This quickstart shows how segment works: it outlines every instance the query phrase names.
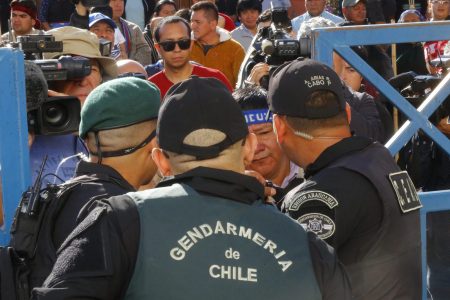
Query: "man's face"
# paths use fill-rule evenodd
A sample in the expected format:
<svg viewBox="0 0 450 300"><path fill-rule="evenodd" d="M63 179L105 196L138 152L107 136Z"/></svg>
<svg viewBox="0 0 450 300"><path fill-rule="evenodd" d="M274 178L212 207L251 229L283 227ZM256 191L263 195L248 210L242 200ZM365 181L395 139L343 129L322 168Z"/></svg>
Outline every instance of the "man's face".
<svg viewBox="0 0 450 300"><path fill-rule="evenodd" d="M420 22L420 18L417 14L413 13L409 13L405 15L403 19L403 23L418 22Z"/></svg>
<svg viewBox="0 0 450 300"><path fill-rule="evenodd" d="M176 10L174 6L170 4L167 4L163 5L158 15L160 17L165 17L174 15L176 12Z"/></svg>
<svg viewBox="0 0 450 300"><path fill-rule="evenodd" d="M255 29L256 27L257 20L259 15L259 11L255 9L247 9L242 11L241 11L239 15L239 20L243 23L246 28L251 29Z"/></svg>
<svg viewBox="0 0 450 300"><path fill-rule="evenodd" d="M58 89L56 87L56 91L70 96L74 96L78 98L82 105L91 91L101 84L102 80L102 76L100 70L100 65L96 59L90 59L91 63L91 74L85 77L81 80L69 80L62 82Z"/></svg>
<svg viewBox="0 0 450 300"><path fill-rule="evenodd" d="M355 5L351 7L347 7L345 10L346 12L345 16L348 21L351 21L357 25L364 24L366 19L367 14L366 9L366 5L362 0Z"/></svg>
<svg viewBox="0 0 450 300"><path fill-rule="evenodd" d="M362 77L356 70L345 61L343 61L343 67L340 74L338 74L343 81L350 87L355 91L359 91L361 84L363 78Z"/></svg>
<svg viewBox="0 0 450 300"><path fill-rule="evenodd" d="M255 134L258 142L254 157L249 167L249 169L256 171L267 179L274 179L283 168L283 165L287 160L281 148L277 142L276 136L272 127L272 123L263 123L261 124L255 124L248 127L250 132Z"/></svg>
<svg viewBox="0 0 450 300"><path fill-rule="evenodd" d="M91 27L88 30L96 34L98 38L103 38L109 41L114 45L114 35L115 31L114 30L108 23L101 21L99 21Z"/></svg>
<svg viewBox="0 0 450 300"><path fill-rule="evenodd" d="M326 3L326 0L306 0L305 3L306 10L307 10L310 15L314 17L319 15L324 11Z"/></svg>
<svg viewBox="0 0 450 300"><path fill-rule="evenodd" d="M110 2L109 4L112 9L113 13L113 19L116 20L123 16L124 10L124 0L110 0Z"/></svg>
<svg viewBox="0 0 450 300"><path fill-rule="evenodd" d="M35 24L35 20L31 18L31 16L24 12L15 10L17 11L11 11L11 15L12 29L15 31L16 35L22 35L29 34Z"/></svg>
<svg viewBox="0 0 450 300"><path fill-rule="evenodd" d="M201 40L206 36L212 32L215 32L217 23L215 20L209 20L206 15L204 11L205 10L200 10L196 11L193 11L191 17L191 25L192 31L196 40Z"/></svg>
<svg viewBox="0 0 450 300"><path fill-rule="evenodd" d="M183 23L179 22L176 23L170 23L163 26L160 30L160 41L157 45L158 50L160 54L164 61L165 68L172 68L176 69L184 67L188 63L192 45L188 49L182 50L177 43L172 51L165 51L161 44L167 42L185 40L189 40L190 38L187 28Z"/></svg>
<svg viewBox="0 0 450 300"><path fill-rule="evenodd" d="M435 0L431 0L432 17L434 21L439 20L445 20L449 15L449 8L450 4L449 0L441 0L439 1Z"/></svg>

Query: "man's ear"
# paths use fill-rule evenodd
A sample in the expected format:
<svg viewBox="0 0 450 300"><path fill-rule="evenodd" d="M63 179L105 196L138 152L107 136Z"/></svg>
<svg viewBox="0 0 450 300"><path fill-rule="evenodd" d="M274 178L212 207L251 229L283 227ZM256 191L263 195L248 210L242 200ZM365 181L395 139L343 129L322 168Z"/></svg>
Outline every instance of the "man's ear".
<svg viewBox="0 0 450 300"><path fill-rule="evenodd" d="M253 133L249 133L246 138L246 139L243 151L244 151L244 165L247 167L252 162L257 145L257 138L255 134Z"/></svg>
<svg viewBox="0 0 450 300"><path fill-rule="evenodd" d="M278 144L280 144L281 145L285 139L287 132L287 126L285 118L282 117L282 116L275 114L273 116L273 129L277 139Z"/></svg>
<svg viewBox="0 0 450 300"><path fill-rule="evenodd" d="M154 46L158 53L161 55L161 49L160 51L161 47L158 43L154 43Z"/></svg>
<svg viewBox="0 0 450 300"><path fill-rule="evenodd" d="M349 104L347 103L346 102L346 106L345 110L346 109L347 118L349 125L351 121L351 108Z"/></svg>
<svg viewBox="0 0 450 300"><path fill-rule="evenodd" d="M152 153L152 158L157 166L160 172L163 176L168 176L172 175L170 162L169 162L168 158L164 155L163 150L159 148L153 148Z"/></svg>

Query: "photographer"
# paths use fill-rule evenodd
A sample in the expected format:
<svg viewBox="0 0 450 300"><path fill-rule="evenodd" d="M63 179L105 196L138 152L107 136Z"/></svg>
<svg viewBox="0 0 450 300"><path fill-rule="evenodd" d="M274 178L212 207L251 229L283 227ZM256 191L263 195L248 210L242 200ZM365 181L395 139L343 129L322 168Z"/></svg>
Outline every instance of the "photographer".
<svg viewBox="0 0 450 300"><path fill-rule="evenodd" d="M15 42L18 36L21 36L31 34L37 34L40 27L40 23L37 17L37 10L36 6L32 0L15 0L10 3L11 8L11 12L10 19L12 28L11 33L8 32L2 35L1 38L2 42Z"/></svg>
<svg viewBox="0 0 450 300"><path fill-rule="evenodd" d="M412 138L408 144L404 147L400 153L398 163L402 169L407 170L411 177L417 189L425 192L450 189L450 156L438 145L430 138L421 131L418 131ZM447 299L450 292L450 287L448 284L448 279L450 275L450 240L448 232L449 222L450 216L448 211L440 211L427 214L427 250L428 274L428 286L433 298L437 300L443 299ZM450 97L449 95L443 103L434 114L430 117L430 121L445 135L450 139L450 125L449 121L450 111ZM424 94L420 95L419 100L415 105L420 104L420 100L425 99L428 94ZM420 77L413 78L413 83L419 81ZM410 101L415 97L410 97Z"/></svg>
<svg viewBox="0 0 450 300"><path fill-rule="evenodd" d="M301 56L310 57L311 29L336 26L333 22L321 17L315 17L303 22L298 33L300 38L299 42L291 39L288 33L289 27L284 20L287 18L287 12L280 9L274 9L272 16L277 20L268 27L260 30L253 44L253 53L244 61L240 76L245 78L244 85L250 85L255 84L267 88L269 74L274 70L276 66L284 62L293 60ZM381 121L379 112L373 98L352 90L344 83L342 83L344 96L351 109L351 115L350 128L355 135L368 137L381 142L385 141L387 133ZM291 55L291 46L298 42L296 55ZM342 65L342 62L335 61L336 65ZM249 73L247 77L244 76Z"/></svg>
<svg viewBox="0 0 450 300"><path fill-rule="evenodd" d="M51 82L49 88L53 91L49 91L49 96L58 96L67 95L76 97L83 103L91 91L107 79L115 78L117 75L117 67L114 60L110 58L102 56L99 50L99 42L96 36L88 31L68 26L48 31L48 33L54 36L56 40L63 42L63 51L56 53L45 53L44 58L50 59L59 57L63 55L77 56L89 59L91 64L91 71L89 75L82 78ZM77 154L87 152L84 146L77 136L72 134L56 136L36 136L35 142L31 148L30 154L31 160L31 166L34 179L44 156L48 155L48 159L45 174L50 174L55 173L64 181L72 177L74 173L76 163L79 161ZM68 159L62 166L58 166L66 157ZM61 172L57 169L60 168Z"/></svg>

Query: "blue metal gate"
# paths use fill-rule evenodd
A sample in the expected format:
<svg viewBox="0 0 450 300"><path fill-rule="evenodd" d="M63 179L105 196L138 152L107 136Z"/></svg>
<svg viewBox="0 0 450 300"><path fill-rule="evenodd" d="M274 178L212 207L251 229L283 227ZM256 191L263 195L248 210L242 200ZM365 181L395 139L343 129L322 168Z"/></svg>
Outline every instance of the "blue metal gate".
<svg viewBox="0 0 450 300"><path fill-rule="evenodd" d="M409 118L386 144L386 146L394 156L411 138L420 128L450 155L450 140L435 127L427 118L434 112L450 93L450 74L447 75L421 105L416 109L401 95L350 48L351 46L402 43L441 40L450 40L450 22L429 22L427 23L418 23L360 26L318 29L313 31L312 57L332 66L332 52L336 52L342 57L366 79L370 82L401 111ZM426 294L426 256L426 215L430 212L445 210L450 210L450 190L433 192L419 193L423 206L421 210L422 267L423 272L422 277L423 292L422 299L427 299Z"/></svg>

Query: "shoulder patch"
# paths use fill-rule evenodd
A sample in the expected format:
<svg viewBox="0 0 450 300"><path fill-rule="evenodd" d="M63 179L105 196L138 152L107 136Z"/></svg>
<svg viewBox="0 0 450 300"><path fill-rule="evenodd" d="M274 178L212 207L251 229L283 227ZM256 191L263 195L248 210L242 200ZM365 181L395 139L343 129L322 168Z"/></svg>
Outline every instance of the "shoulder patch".
<svg viewBox="0 0 450 300"><path fill-rule="evenodd" d="M422 205L416 191L413 183L409 176L409 174L405 171L401 171L403 172L398 172L389 174L389 178L392 186L394 189L401 211L405 213L419 209L423 206Z"/></svg>
<svg viewBox="0 0 450 300"><path fill-rule="evenodd" d="M64 248L69 245L72 240L92 226L97 223L101 216L106 212L107 208L104 206L98 206L89 213L86 218L83 219L75 228L72 232L66 239L60 247L57 252L58 255Z"/></svg>
<svg viewBox="0 0 450 300"><path fill-rule="evenodd" d="M295 195L295 199L292 199L288 208L289 211L298 211L301 206L307 202L312 201L318 201L322 202L326 205L331 209L335 208L339 204L337 200L331 195L325 192L317 190L306 190L308 191L303 191Z"/></svg>
<svg viewBox="0 0 450 300"><path fill-rule="evenodd" d="M314 233L323 240L331 237L334 233L336 228L335 224L331 218L323 214L317 213L310 213L301 216L297 220L300 225L306 230Z"/></svg>

